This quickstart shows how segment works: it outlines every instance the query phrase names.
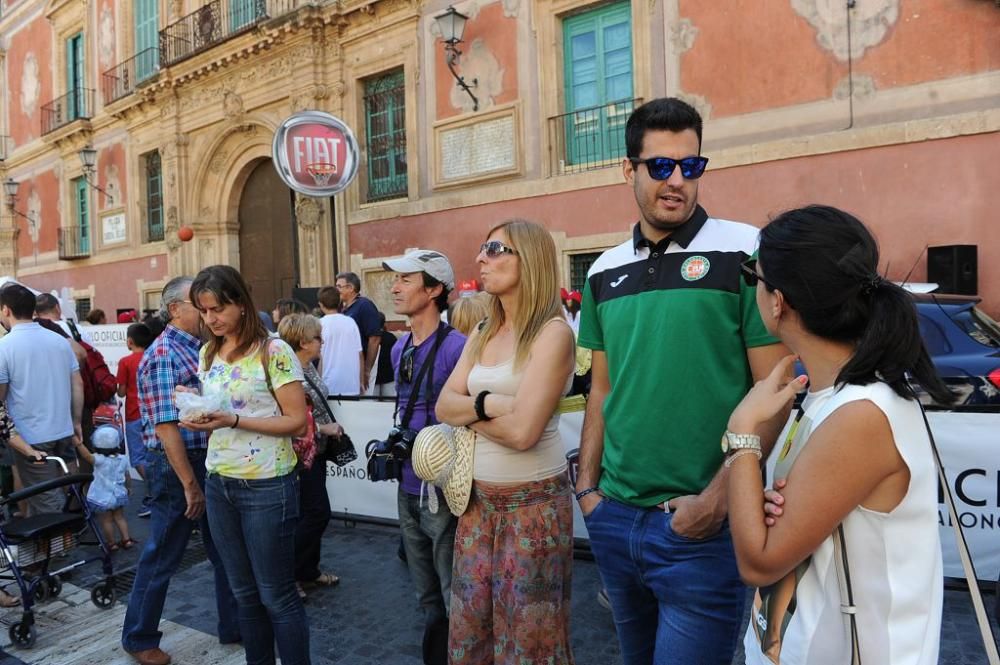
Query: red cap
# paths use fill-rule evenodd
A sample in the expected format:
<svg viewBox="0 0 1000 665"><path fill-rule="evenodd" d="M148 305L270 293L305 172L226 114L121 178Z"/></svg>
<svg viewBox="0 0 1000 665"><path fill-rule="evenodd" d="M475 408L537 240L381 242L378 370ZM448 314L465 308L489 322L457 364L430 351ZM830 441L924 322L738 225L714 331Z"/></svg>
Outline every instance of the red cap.
<svg viewBox="0 0 1000 665"><path fill-rule="evenodd" d="M118 323L121 324L132 323L136 321L137 317L137 312L134 310L126 310L128 311L121 312L118 316Z"/></svg>
<svg viewBox="0 0 1000 665"><path fill-rule="evenodd" d="M568 294L568 299L575 300L578 304L582 304L582 295L580 291L574 290Z"/></svg>
<svg viewBox="0 0 1000 665"><path fill-rule="evenodd" d="M565 287L562 287L560 293L560 298L564 301L570 299L570 294Z"/></svg>

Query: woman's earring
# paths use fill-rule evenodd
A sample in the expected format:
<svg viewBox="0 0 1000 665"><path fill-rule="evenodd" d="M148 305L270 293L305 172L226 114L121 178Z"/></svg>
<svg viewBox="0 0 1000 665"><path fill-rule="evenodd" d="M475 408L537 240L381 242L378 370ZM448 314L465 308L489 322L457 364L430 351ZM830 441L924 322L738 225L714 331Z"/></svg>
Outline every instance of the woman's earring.
<svg viewBox="0 0 1000 665"><path fill-rule="evenodd" d="M245 315L245 310L241 310L241 317Z"/></svg>

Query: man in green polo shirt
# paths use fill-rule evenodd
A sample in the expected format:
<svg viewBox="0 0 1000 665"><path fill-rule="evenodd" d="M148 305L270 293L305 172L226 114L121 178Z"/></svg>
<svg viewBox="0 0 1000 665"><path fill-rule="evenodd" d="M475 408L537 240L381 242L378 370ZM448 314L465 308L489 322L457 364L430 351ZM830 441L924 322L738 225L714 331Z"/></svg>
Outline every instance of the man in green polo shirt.
<svg viewBox="0 0 1000 665"><path fill-rule="evenodd" d="M577 495L615 620L624 665L731 663L743 617L745 590L739 577L726 518L725 471L720 443L729 415L756 380L766 377L787 350L763 328L754 293L740 278L740 264L754 254L758 230L750 225L711 218L697 202L698 182L709 160L701 156L702 119L694 108L676 98L653 99L633 112L626 126L627 157L623 162L624 179L633 189L641 215L630 239L602 254L590 270L582 304L579 344L593 350L592 381L581 442ZM766 455L788 413L760 432Z"/></svg>

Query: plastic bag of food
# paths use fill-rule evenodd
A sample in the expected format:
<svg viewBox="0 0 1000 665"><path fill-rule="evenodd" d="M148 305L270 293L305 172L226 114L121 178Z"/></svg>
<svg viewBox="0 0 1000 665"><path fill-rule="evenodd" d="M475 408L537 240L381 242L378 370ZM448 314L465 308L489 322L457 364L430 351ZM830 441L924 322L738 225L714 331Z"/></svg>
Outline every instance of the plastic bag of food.
<svg viewBox="0 0 1000 665"><path fill-rule="evenodd" d="M217 395L204 395L188 392L179 391L175 393L175 403L179 410L179 417L181 421L190 422L198 422L202 420L210 414L221 410L221 401Z"/></svg>

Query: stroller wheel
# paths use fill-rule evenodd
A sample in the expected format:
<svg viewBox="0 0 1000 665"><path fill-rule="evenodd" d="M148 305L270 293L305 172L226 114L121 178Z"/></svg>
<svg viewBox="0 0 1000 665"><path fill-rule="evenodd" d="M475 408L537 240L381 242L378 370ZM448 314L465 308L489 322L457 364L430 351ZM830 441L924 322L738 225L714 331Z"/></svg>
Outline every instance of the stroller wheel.
<svg viewBox="0 0 1000 665"><path fill-rule="evenodd" d="M49 582L45 579L40 579L35 588L34 594L36 602L42 602L49 598L50 594L50 587Z"/></svg>
<svg viewBox="0 0 1000 665"><path fill-rule="evenodd" d="M95 606L101 609L110 609L114 604L116 600L116 591L111 581L104 581L93 588L91 595L91 599Z"/></svg>
<svg viewBox="0 0 1000 665"><path fill-rule="evenodd" d="M57 597L61 592L63 586L61 580L58 576L54 576L49 579L49 593L51 598Z"/></svg>
<svg viewBox="0 0 1000 665"><path fill-rule="evenodd" d="M24 648L31 648L34 644L36 640L36 636L33 625L22 622L18 622L11 625L9 631L9 636L12 642L17 645Z"/></svg>

